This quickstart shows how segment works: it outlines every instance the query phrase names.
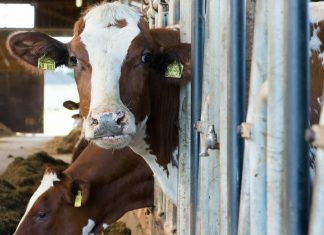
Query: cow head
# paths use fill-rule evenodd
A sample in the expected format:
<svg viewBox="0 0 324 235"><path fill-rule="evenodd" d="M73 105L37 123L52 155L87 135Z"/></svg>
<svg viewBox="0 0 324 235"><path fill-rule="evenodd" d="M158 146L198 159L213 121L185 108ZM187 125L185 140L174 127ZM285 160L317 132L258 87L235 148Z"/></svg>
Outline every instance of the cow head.
<svg viewBox="0 0 324 235"><path fill-rule="evenodd" d="M24 235L51 234L81 234L82 227L87 224L88 216L88 212L84 209L87 205L90 193L90 185L85 182L71 179L71 178L52 169L47 169L40 185L31 198L28 204L26 211L17 228L15 235L24 234ZM82 198L81 207L79 208L74 207L75 198L79 192L81 192Z"/></svg>
<svg viewBox="0 0 324 235"><path fill-rule="evenodd" d="M151 116L154 92L159 92L159 87L164 87L166 83L176 88L190 80L190 44L180 44L172 46L166 46L158 39L153 37L144 18L135 10L128 6L115 2L101 4L89 9L85 14L76 24L72 41L67 44L63 44L46 35L36 32L23 32L14 34L8 38L7 46L12 55L25 64L35 70L38 58L45 56L55 60L56 66L65 65L74 68L74 73L80 97L80 113L87 119L84 123L85 137L100 146L106 148L121 148L130 144L145 126L147 119ZM166 76L169 70L177 70L176 74ZM171 99L178 99L177 95ZM162 115L170 115L166 113Z"/></svg>

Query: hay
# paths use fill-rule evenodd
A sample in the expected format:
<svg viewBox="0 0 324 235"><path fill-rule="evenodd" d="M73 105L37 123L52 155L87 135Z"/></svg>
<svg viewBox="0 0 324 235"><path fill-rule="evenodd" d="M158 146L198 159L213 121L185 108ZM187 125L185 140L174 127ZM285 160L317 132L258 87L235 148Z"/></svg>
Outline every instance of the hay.
<svg viewBox="0 0 324 235"><path fill-rule="evenodd" d="M51 154L63 154L72 153L72 151L79 138L81 131L79 128L75 128L77 129L73 129L67 136L61 137L56 137L51 141L47 144L45 148L47 152L48 152Z"/></svg>
<svg viewBox="0 0 324 235"><path fill-rule="evenodd" d="M115 223L109 226L103 233L105 235L131 235L131 230L128 228L127 228L125 223L123 222L115 222Z"/></svg>
<svg viewBox="0 0 324 235"><path fill-rule="evenodd" d="M0 122L0 137L12 136L14 134L10 129Z"/></svg>

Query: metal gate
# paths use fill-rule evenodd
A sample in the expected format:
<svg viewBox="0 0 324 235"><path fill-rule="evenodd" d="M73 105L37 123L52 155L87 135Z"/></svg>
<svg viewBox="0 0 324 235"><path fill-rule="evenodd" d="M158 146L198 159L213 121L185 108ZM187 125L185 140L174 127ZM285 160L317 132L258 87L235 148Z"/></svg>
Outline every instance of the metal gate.
<svg viewBox="0 0 324 235"><path fill-rule="evenodd" d="M316 172L311 220L309 227L310 191L309 176L309 147L304 138L304 133L309 124L309 22L308 1L298 0L277 1L257 0L142 0L142 8L146 10L151 27L164 27L169 24L180 23L182 41L192 43L192 84L182 89L180 96L180 130L178 189L178 205L176 209L156 186L155 199L157 207L157 213L164 225L164 234L194 235L213 234L322 234L324 230L324 212L320 209L324 202L323 184L324 180L321 171ZM324 152L320 149L317 157L318 170L323 165L323 160L319 159ZM323 113L320 125L324 124Z"/></svg>

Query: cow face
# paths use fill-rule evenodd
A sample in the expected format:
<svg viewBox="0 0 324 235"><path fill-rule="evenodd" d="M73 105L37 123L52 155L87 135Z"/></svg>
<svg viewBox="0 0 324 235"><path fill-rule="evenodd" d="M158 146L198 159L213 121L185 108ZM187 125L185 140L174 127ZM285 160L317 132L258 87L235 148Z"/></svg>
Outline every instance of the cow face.
<svg viewBox="0 0 324 235"><path fill-rule="evenodd" d="M89 210L86 209L87 202L89 197L89 185L84 182L71 179L48 168L44 175L41 184L30 200L25 213L16 230L15 235L23 234L24 235L63 234L81 234L82 228L86 225L89 218ZM77 208L74 207L74 202L78 191L81 191L82 198L81 207Z"/></svg>
<svg viewBox="0 0 324 235"><path fill-rule="evenodd" d="M46 35L41 36L37 33L22 33L11 36L8 41L8 47L12 54L26 64L36 65L36 59L44 55L55 59L57 65L64 64L73 68L80 97L80 111L82 116L86 117L84 124L85 137L101 147L108 148L121 148L130 144L142 130L147 119L151 115L152 90L157 90L162 83L169 83L172 87L189 80L190 68L190 45L181 44L176 46L166 47L157 39L152 37L147 24L138 12L128 6L115 2L101 4L90 9L78 22L76 26L73 40L67 45L61 44ZM164 77L169 65L174 64L181 70L179 62L184 66L181 76L174 79Z"/></svg>

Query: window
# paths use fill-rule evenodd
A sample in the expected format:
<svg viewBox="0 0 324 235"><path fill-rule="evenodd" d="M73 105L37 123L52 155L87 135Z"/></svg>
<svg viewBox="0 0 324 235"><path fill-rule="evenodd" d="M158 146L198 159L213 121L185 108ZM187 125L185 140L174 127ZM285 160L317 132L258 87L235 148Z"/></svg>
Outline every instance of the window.
<svg viewBox="0 0 324 235"><path fill-rule="evenodd" d="M34 26L35 11L34 6L33 6L29 4L0 4L0 28L33 28Z"/></svg>

